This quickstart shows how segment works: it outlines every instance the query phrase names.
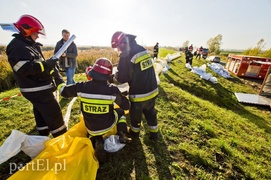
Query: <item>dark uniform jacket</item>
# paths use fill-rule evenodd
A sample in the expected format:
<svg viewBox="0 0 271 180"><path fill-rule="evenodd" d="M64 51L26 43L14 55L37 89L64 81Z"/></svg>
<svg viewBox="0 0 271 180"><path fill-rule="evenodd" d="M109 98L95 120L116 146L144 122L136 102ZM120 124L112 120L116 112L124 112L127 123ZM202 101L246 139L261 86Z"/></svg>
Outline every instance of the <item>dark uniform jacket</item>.
<svg viewBox="0 0 271 180"><path fill-rule="evenodd" d="M13 70L15 79L22 93L23 92L34 92L46 90L51 90L49 91L55 90L55 84L51 83L53 82L52 76L54 76L56 84L59 84L64 82L61 76L56 68L53 74L51 76L49 71L51 71L47 66L40 49L41 44L34 42L31 38L27 38L19 34L15 34L12 36L16 37L8 44L6 51L7 57L8 55L8 60Z"/></svg>
<svg viewBox="0 0 271 180"><path fill-rule="evenodd" d="M88 132L93 135L101 135L105 133L111 129L117 122L118 116L117 118L117 113L114 113L114 103L118 104L118 106L124 110L128 110L130 106L128 99L122 95L120 91L116 86L110 85L105 81L100 81L92 80L92 81L76 83L75 85L64 86L63 89L60 89L60 92L63 97L74 97L79 96L81 103L81 109Z"/></svg>
<svg viewBox="0 0 271 180"><path fill-rule="evenodd" d="M159 47L157 43L154 47L153 53L157 55L159 52Z"/></svg>
<svg viewBox="0 0 271 180"><path fill-rule="evenodd" d="M130 43L129 51L123 51L120 55L120 57L117 69L119 69L115 76L116 80L121 83L128 82L129 86L129 99L133 102L141 102L146 101L155 97L158 95L158 90L156 77L151 56L147 50L143 47L137 44L135 40L131 40Z"/></svg>
<svg viewBox="0 0 271 180"><path fill-rule="evenodd" d="M62 57L62 55L59 59L59 62L60 66L62 69L69 68L77 68L78 66L76 59L77 55L78 57L78 52L76 44L73 42L72 42L65 52L66 53L66 57ZM64 43L63 39L59 40L61 41L58 41L55 47L54 54L62 47Z"/></svg>

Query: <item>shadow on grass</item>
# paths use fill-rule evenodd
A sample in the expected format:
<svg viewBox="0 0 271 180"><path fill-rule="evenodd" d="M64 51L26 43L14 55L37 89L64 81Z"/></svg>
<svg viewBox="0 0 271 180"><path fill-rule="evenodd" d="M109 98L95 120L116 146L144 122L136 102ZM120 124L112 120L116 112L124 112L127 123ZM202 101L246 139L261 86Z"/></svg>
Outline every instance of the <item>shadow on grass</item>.
<svg viewBox="0 0 271 180"><path fill-rule="evenodd" d="M220 174L226 173L226 170L224 168L222 169L215 163L207 158L203 156L196 150L195 151L190 149L185 146L180 146L178 150L173 148L170 152L173 156L173 160L170 160L176 162L177 165L180 162L186 162L186 165L181 167L176 166L180 172L179 176L183 176L189 179L193 179L196 177L203 177L203 179L213 179L220 176ZM189 122L182 118L182 124L172 124L175 122L167 122L175 126L180 128L180 134L171 134L171 137L167 135L167 143L179 144L181 142L187 142L191 143L191 140L200 150L201 148L205 149L207 147L209 149L208 140L217 136L211 131L207 131L201 128L197 129L202 133L197 133L197 139L195 142L192 137L192 136L196 135L185 130L185 126L189 126ZM245 176L245 172L238 171L234 169L231 174L226 174L225 177L228 178L244 177ZM159 91L162 99L167 97L166 93L163 88L160 87ZM179 111L173 107L171 109L172 113L177 113ZM178 137L176 142L174 137ZM225 161L225 156L224 158L221 163ZM170 98L164 101L170 101ZM235 175L231 177L232 173ZM236 165L237 168L240 165ZM167 176L166 179L170 179ZM208 133L203 132L205 131ZM214 155L215 157L215 152ZM159 178L162 179L164 178Z"/></svg>
<svg viewBox="0 0 271 180"><path fill-rule="evenodd" d="M148 148L150 152L154 155L155 161L155 168L156 168L159 179L163 179L172 180L173 178L170 171L169 167L172 163L172 160L169 153L167 149L167 145L166 145L164 140L162 137L161 133L159 133L159 140L158 142L154 142L149 139L149 138L145 136L144 138L144 142Z"/></svg>
<svg viewBox="0 0 271 180"><path fill-rule="evenodd" d="M109 153L109 162L100 166L98 170L96 179L101 180L108 179L106 180L125 179L153 179L151 178L155 173L149 168L155 168L157 172L159 179L173 179L170 172L169 167L171 163L171 159L169 154L167 150L167 146L163 140L161 134L159 133L160 138L158 142L154 142L149 140L148 136L144 136L142 141L140 137L139 139L133 139L133 141L125 146L121 151L114 153ZM147 146L149 151L144 151L143 145L141 141ZM147 158L151 158L154 155L155 161L152 165L152 160ZM147 155L148 152L152 153L152 155Z"/></svg>
<svg viewBox="0 0 271 180"><path fill-rule="evenodd" d="M158 132L159 138L158 142L155 142L149 139L149 135L147 131L148 127L145 118L142 118L142 129L140 133L140 138L133 138L132 142L127 144L123 149L118 152L109 154L109 162L100 166L97 173L97 180L105 180L126 179L142 179L146 180L151 179L156 176L160 179L173 179L169 168L172 162L167 146L164 140L160 131ZM128 124L130 118L128 116ZM159 118L158 120L158 126L159 124Z"/></svg>
<svg viewBox="0 0 271 180"><path fill-rule="evenodd" d="M106 163L101 165L100 166L98 170L96 179L98 180L102 180L107 179L107 180L124 179L146 179L150 176L148 170L146 162L146 158L144 152L140 139L133 139L133 141L125 146L123 149L115 153L110 153L109 156L110 161Z"/></svg>

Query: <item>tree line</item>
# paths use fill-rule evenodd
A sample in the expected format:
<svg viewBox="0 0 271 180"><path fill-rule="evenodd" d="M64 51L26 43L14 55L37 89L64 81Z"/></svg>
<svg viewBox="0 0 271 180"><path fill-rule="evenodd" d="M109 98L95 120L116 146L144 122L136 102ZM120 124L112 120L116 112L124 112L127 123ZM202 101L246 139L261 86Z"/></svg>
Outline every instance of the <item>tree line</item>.
<svg viewBox="0 0 271 180"><path fill-rule="evenodd" d="M255 56L259 56L264 57L271 58L271 48L264 50L265 48L266 42L265 44L264 39L260 39L256 46L251 48L246 49L242 54L244 55ZM218 35L212 38L211 38L207 41L207 45L210 53L220 54L221 51L222 37L224 37L220 34L218 34ZM183 48L188 47L189 43L189 42L187 39L183 44L182 46Z"/></svg>

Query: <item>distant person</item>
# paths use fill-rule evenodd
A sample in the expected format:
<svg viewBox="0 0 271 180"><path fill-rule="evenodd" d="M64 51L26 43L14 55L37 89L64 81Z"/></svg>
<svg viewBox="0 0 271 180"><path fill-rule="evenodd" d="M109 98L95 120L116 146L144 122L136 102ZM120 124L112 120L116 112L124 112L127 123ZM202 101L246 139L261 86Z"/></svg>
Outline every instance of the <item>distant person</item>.
<svg viewBox="0 0 271 180"><path fill-rule="evenodd" d="M196 59L201 59L201 56L203 48L201 45L201 47L197 49L197 52Z"/></svg>
<svg viewBox="0 0 271 180"><path fill-rule="evenodd" d="M157 59L158 58L159 48L159 43L157 42L153 49L153 59L156 58Z"/></svg>
<svg viewBox="0 0 271 180"><path fill-rule="evenodd" d="M199 49L199 50L201 53L203 49L202 45Z"/></svg>
<svg viewBox="0 0 271 180"><path fill-rule="evenodd" d="M130 140L127 135L127 128L126 119L124 115L124 110L128 110L130 107L130 102L125 96L121 94L120 90L115 86L110 85L107 81L112 73L112 64L110 60L106 58L99 58L92 67L87 68L87 77L90 81L76 83L75 85L69 85L60 87L60 94L64 97L75 97L79 96L81 101L81 109L87 131L90 136L90 140L92 141L96 156L99 162L103 163L107 161L107 157L104 148L104 144L103 135L107 133L117 126L117 134L119 135L119 139L120 143L126 143ZM115 103L121 108L114 108L114 103Z"/></svg>
<svg viewBox="0 0 271 180"><path fill-rule="evenodd" d="M185 55L186 63L189 63L191 66L192 68L192 64L193 56L192 52L187 46L185 49Z"/></svg>
<svg viewBox="0 0 271 180"><path fill-rule="evenodd" d="M76 69L78 66L76 59L77 55L78 57L78 52L76 44L73 41L70 46L67 49L62 55L59 60L59 64L61 69L65 71L67 78L66 84L68 85L71 84L75 84L74 76ZM57 43L55 47L54 53L56 53L70 37L70 33L68 30L64 29L62 31L62 39L59 41Z"/></svg>
<svg viewBox="0 0 271 180"><path fill-rule="evenodd" d="M157 113L155 107L155 101L158 94L158 87L154 69L151 56L147 50L143 47L138 44L135 39L137 37L134 35L128 34L118 31L113 34L111 41L112 48L116 48L121 52L117 69L119 71L114 74L108 82L119 83L124 83L128 82L129 86L129 98L131 103L131 107L129 113L131 122L130 135L138 139L141 128L142 115L144 114L146 120L148 125L149 133L149 138L154 141L158 141L158 130Z"/></svg>
<svg viewBox="0 0 271 180"><path fill-rule="evenodd" d="M192 43L189 47L189 51L193 52L193 45Z"/></svg>
<svg viewBox="0 0 271 180"><path fill-rule="evenodd" d="M23 96L33 104L33 108L36 124L36 128L40 135L48 136L50 132L54 138L66 132L67 129L64 123L61 109L53 93L58 85L64 83L63 79L56 68L57 60L50 59L45 61L40 48L41 44L36 42L40 35L45 36L45 32L44 27L40 21L31 15L23 15L14 25L19 30L19 34L13 34L14 38L8 45L6 49L6 53L8 57L8 60L13 70L15 79Z"/></svg>

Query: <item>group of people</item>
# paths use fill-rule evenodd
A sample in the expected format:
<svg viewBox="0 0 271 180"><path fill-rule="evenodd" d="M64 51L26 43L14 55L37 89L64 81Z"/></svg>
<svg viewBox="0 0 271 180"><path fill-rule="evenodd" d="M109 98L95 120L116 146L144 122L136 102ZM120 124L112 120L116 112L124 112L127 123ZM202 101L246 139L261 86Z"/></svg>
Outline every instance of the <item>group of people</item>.
<svg viewBox="0 0 271 180"><path fill-rule="evenodd" d="M40 135L48 136L51 133L54 138L61 135L67 131L63 118L60 105L55 98L53 93L57 88L63 97L72 97L79 96L81 109L87 131L95 149L97 158L99 162L105 161L106 155L103 146L103 135L116 127L120 143L126 143L139 136L141 128L142 114L145 116L149 130L149 138L154 141L158 141L158 130L157 113L155 107L155 100L158 95L158 87L150 53L136 42L136 36L119 31L114 33L111 40L111 47L117 49L120 53L116 74L112 74L113 68L111 60L103 57L97 59L92 67L87 71L88 81L76 83L73 78L77 64L75 57L78 55L76 44L72 43L62 55L59 59L44 59L40 46L42 45L36 41L41 35L45 35L44 27L38 19L30 15L23 15L14 25L18 31L14 36L13 40L7 46L6 53L10 64L13 70L15 79L23 96L33 104L33 108L36 124L36 128ZM70 33L65 28L62 32L62 39L56 43L55 54L69 38ZM121 84L127 82L129 85L129 91L128 98L120 92L118 88L112 84ZM124 111L128 109L131 122L130 128L128 128ZM67 82L65 83L59 71L58 65L66 72L67 78ZM115 102L120 108L114 108Z"/></svg>

